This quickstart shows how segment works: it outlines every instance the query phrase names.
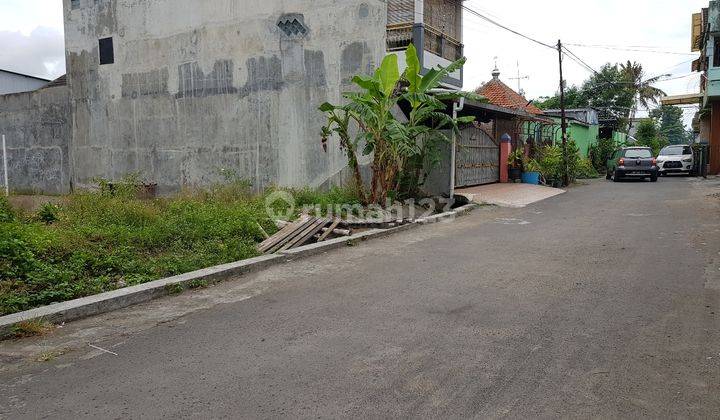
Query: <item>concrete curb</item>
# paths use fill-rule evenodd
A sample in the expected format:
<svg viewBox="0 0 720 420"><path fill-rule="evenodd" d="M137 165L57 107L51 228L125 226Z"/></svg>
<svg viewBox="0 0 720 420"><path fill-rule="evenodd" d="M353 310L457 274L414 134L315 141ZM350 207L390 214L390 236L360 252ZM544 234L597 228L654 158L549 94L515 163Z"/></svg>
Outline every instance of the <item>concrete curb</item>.
<svg viewBox="0 0 720 420"><path fill-rule="evenodd" d="M204 269L113 291L46 306L0 317L0 339L12 336L14 327L19 323L41 319L46 322L53 323L68 322L91 316L102 314L159 298L201 285L217 283L239 275L255 272L286 262L308 257L335 249L352 245L372 239L377 239L408 230L427 224L453 220L459 216L465 215L480 206L476 204L470 204L452 211L418 220L414 223L388 229L376 229L364 232L348 237L338 238L286 251Z"/></svg>
<svg viewBox="0 0 720 420"><path fill-rule="evenodd" d="M254 258L204 269L100 294L54 304L0 317L0 339L13 334L13 328L20 323L40 319L46 322L55 323L67 322L112 311L152 300L198 286L220 282L226 280L231 277L258 271L283 261L282 255L274 254Z"/></svg>

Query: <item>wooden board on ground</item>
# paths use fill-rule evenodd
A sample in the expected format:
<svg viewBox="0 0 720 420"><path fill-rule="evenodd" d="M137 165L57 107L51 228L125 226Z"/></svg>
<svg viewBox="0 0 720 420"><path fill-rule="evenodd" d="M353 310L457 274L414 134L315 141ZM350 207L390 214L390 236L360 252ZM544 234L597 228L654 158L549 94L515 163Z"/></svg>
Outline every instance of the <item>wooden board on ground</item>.
<svg viewBox="0 0 720 420"><path fill-rule="evenodd" d="M340 223L342 219L334 219L333 223L324 232L319 238L317 242L323 242L334 231Z"/></svg>
<svg viewBox="0 0 720 420"><path fill-rule="evenodd" d="M269 253L274 253L284 249L285 245L293 241L300 235L310 226L317 222L317 219L313 217L310 217L302 223L298 223L298 228L281 240L267 251Z"/></svg>
<svg viewBox="0 0 720 420"><path fill-rule="evenodd" d="M279 249L282 251L290 249L304 245L306 243L325 226L330 220L326 218L321 218L310 224L300 233L282 247Z"/></svg>
<svg viewBox="0 0 720 420"><path fill-rule="evenodd" d="M297 221L286 225L279 231L268 239L261 243L258 247L258 251L265 253L276 246L290 235L294 235L292 234L295 233L311 219L309 216L304 216Z"/></svg>
<svg viewBox="0 0 720 420"><path fill-rule="evenodd" d="M348 229L342 229L343 223L342 219L336 228L331 231L331 234L338 236L352 236L352 230ZM277 220L276 224L278 228L282 228L288 225L290 222L281 221ZM321 231L324 233L329 229L324 227Z"/></svg>

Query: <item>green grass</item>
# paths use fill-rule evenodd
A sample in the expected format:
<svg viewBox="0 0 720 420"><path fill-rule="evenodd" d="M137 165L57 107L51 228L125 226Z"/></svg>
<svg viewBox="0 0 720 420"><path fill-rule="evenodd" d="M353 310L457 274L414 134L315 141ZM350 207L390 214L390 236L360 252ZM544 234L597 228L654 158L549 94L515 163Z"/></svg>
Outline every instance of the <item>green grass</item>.
<svg viewBox="0 0 720 420"><path fill-rule="evenodd" d="M36 214L21 214L12 210L4 197L0 197L0 316L40 306L113 290L195 270L257 256L256 245L264 239L258 224L271 235L278 230L265 212L265 195L252 195L244 183L232 183L200 191L186 192L175 197L150 200L137 200L133 190L115 187L110 191L104 188L99 192L73 194L61 206L45 206ZM325 193L309 190L290 190L298 203L296 213L306 204L328 204L356 202L353 194L343 189L335 189Z"/></svg>

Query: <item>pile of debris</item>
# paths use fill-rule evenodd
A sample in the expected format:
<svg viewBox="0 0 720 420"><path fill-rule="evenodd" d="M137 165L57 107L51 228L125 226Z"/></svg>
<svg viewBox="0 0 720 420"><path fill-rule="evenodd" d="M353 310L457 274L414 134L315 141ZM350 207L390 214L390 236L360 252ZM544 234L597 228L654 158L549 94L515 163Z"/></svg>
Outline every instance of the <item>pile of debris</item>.
<svg viewBox="0 0 720 420"><path fill-rule="evenodd" d="M265 233L266 240L258 245L258 250L265 254L269 254L292 249L312 243L322 242L328 239L353 235L353 231L372 229L388 229L414 222L415 217L404 217L384 211L377 211L371 218L358 218L351 214L347 214L347 218L331 217L314 217L305 213L300 216L298 220L291 222L276 220L275 223L280 230L274 235L270 237Z"/></svg>
<svg viewBox="0 0 720 420"><path fill-rule="evenodd" d="M275 221L281 230L258 245L258 250L265 254L269 254L292 249L311 243L322 242L331 238L352 235L352 230L347 223L338 218L318 218L306 215L302 215L297 221L293 222Z"/></svg>

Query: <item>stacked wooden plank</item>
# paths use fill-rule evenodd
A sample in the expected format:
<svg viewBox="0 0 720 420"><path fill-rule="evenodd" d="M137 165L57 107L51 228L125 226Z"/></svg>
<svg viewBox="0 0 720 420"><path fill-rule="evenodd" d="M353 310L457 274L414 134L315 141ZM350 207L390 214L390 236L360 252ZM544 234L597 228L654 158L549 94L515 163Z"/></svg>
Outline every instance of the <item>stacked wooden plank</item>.
<svg viewBox="0 0 720 420"><path fill-rule="evenodd" d="M323 218L318 218L306 215L302 215L297 221L290 223L277 223L282 229L257 246L259 251L266 254L279 252L299 247L314 242L321 242L326 240L332 235L348 235L352 232L348 230L341 230L337 227L343 222L339 219Z"/></svg>

